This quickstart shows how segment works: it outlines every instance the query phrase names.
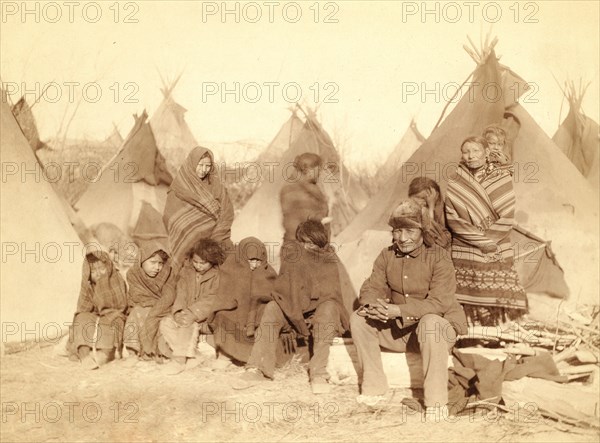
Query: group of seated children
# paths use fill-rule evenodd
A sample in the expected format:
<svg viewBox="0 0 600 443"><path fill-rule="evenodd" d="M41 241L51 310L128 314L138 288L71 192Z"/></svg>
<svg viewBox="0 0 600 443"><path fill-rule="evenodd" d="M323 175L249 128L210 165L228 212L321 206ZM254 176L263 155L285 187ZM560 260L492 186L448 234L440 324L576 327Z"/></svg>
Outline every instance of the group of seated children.
<svg viewBox="0 0 600 443"><path fill-rule="evenodd" d="M309 220L298 225L296 247L283 272L278 275L268 262L265 245L253 236L245 239L226 255L218 243L209 239L198 240L188 255L188 260L176 276L170 264L169 255L159 243L150 242L139 247L139 263L127 272L127 286L105 252L89 253L84 262L81 291L69 346L72 354L80 359L85 368L94 369L120 356L122 349L142 360L170 360L164 371L170 375L182 372L197 355L196 350L200 334L210 335L208 342L213 344L217 351L238 362L247 364L243 379L272 380L276 363L289 356L290 350L283 345L293 343L298 335L312 339L314 354L309 363L310 378L314 391L328 391L326 368L331 340L348 329L348 313L344 306L338 272L338 260L328 241L326 229L320 222Z"/></svg>

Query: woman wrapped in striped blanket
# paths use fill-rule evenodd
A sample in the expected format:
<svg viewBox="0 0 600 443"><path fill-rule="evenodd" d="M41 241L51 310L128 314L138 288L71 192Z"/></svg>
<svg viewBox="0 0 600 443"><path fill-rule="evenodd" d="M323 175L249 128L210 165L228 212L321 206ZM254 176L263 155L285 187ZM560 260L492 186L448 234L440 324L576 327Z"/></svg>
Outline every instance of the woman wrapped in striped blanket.
<svg viewBox="0 0 600 443"><path fill-rule="evenodd" d="M510 233L513 227L515 207L515 196L512 179L513 169L511 164L502 165L489 161L489 148L486 139L481 137L469 137L461 144L461 160L455 175L449 179L445 205L445 209L448 227L452 234L452 257L456 271L457 285L456 298L463 304L469 321L475 324L488 325L496 325L503 321L519 317L528 311L527 296L519 281L514 264L514 254L510 242Z"/></svg>
<svg viewBox="0 0 600 443"><path fill-rule="evenodd" d="M222 184L215 166L212 152L205 147L196 147L190 153L180 169L168 192L163 218L168 234L174 271L179 272L184 263L187 253L197 241L203 238L209 238L216 241L226 250L231 249L232 245L230 238L234 212L226 187Z"/></svg>

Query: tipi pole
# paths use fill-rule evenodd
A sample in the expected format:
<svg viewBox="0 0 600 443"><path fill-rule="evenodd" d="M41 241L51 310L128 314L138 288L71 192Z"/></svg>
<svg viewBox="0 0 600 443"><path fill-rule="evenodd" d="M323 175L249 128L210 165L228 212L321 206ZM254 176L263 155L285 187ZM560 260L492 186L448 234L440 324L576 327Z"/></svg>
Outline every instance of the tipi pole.
<svg viewBox="0 0 600 443"><path fill-rule="evenodd" d="M436 124L431 132L431 134L436 130L441 122L448 107L457 95L459 91L461 91L464 86L469 80L473 75L473 72L469 74L469 75L461 85L456 91L444 107L440 116Z"/></svg>

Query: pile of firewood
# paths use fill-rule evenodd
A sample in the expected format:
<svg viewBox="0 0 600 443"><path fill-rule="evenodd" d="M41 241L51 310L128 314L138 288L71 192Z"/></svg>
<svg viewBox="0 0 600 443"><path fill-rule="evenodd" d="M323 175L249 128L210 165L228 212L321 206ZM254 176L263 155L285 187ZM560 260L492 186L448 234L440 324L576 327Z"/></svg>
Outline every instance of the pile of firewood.
<svg viewBox="0 0 600 443"><path fill-rule="evenodd" d="M536 355L542 352L551 352L561 374L568 376L568 380L589 381L597 371L600 360L600 311L597 305L589 308L587 313L584 308L578 312L564 313L552 322L511 322L502 326L487 327L481 326L471 326L467 335L460 336L458 340L476 341L487 347L492 347L504 354L525 356Z"/></svg>

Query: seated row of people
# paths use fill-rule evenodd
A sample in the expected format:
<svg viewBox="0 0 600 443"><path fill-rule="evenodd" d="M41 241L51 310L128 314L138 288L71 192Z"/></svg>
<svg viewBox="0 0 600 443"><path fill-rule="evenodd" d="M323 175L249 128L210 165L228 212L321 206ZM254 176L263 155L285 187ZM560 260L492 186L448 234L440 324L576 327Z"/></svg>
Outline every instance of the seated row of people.
<svg viewBox="0 0 600 443"><path fill-rule="evenodd" d="M194 358L199 334L210 334L217 350L247 365L243 378L258 381L273 379L281 337L299 335L312 340L312 357L309 363L309 375L313 392L322 393L330 390L326 368L331 340L351 328L358 352L362 392L358 400L366 404L379 402L387 389L378 348L421 353L425 378L425 405L438 411L447 405L447 358L457 336L466 332L467 319L457 300L464 304L483 296L486 305L494 307L493 315L502 317L514 308L521 313L526 304L506 242L514 219L514 196L511 167L504 152L492 149L484 137L469 137L461 144L461 161L444 206L439 184L425 177L418 177L409 185L409 199L402 200L389 219L393 241L375 260L371 277L360 287L360 308L350 316L342 295L338 260L329 243L327 210L315 211L306 201L293 197L317 215L308 220L294 211L300 204L291 204L290 188L281 194L285 222L287 210L297 216L298 223L284 223L286 233L279 276L269 265L265 247L257 238L246 238L225 256L219 244L206 238L195 244L177 278L170 266L167 252L157 244L140 248L140 264L128 271L129 294L107 255L89 254L84 267L82 289L75 319L73 350L87 367L94 368L114 357L123 346L145 359L164 357L171 359L169 373L183 372L187 359ZM301 184L316 186L319 163L307 155L309 165L300 169L316 172ZM455 252L468 247L478 249L471 255L455 256ZM296 253L294 261L287 259L284 250L291 247ZM472 319L480 313L474 308L468 314ZM489 137L503 135L495 129ZM444 252L452 249L452 261ZM505 281L500 292L495 284ZM487 276L494 274L494 279L490 285ZM84 335L92 324L92 335ZM297 226L292 239L292 224ZM470 201L459 200L466 195Z"/></svg>
<svg viewBox="0 0 600 443"><path fill-rule="evenodd" d="M329 243L325 226L319 222L310 220L300 224L296 232L295 259L289 260L279 277L268 262L266 248L260 240L251 237L243 240L226 256L218 243L209 239L200 239L189 253L189 259L175 278L166 250L159 243L151 243L140 246L139 263L127 272L128 288L105 252L86 255L81 293L73 324L73 338L70 342L72 352L78 356L86 368L94 369L116 357L124 349L144 360L166 357L171 360L166 373L175 374L185 370L186 359L195 358L199 334L210 334L217 350L251 368L247 374L265 378L273 378L281 333L294 331L305 338L312 337L314 354L310 364L310 377L315 389L325 390L327 385L326 367L330 342L348 329L349 319L343 300L338 272L338 259Z"/></svg>

